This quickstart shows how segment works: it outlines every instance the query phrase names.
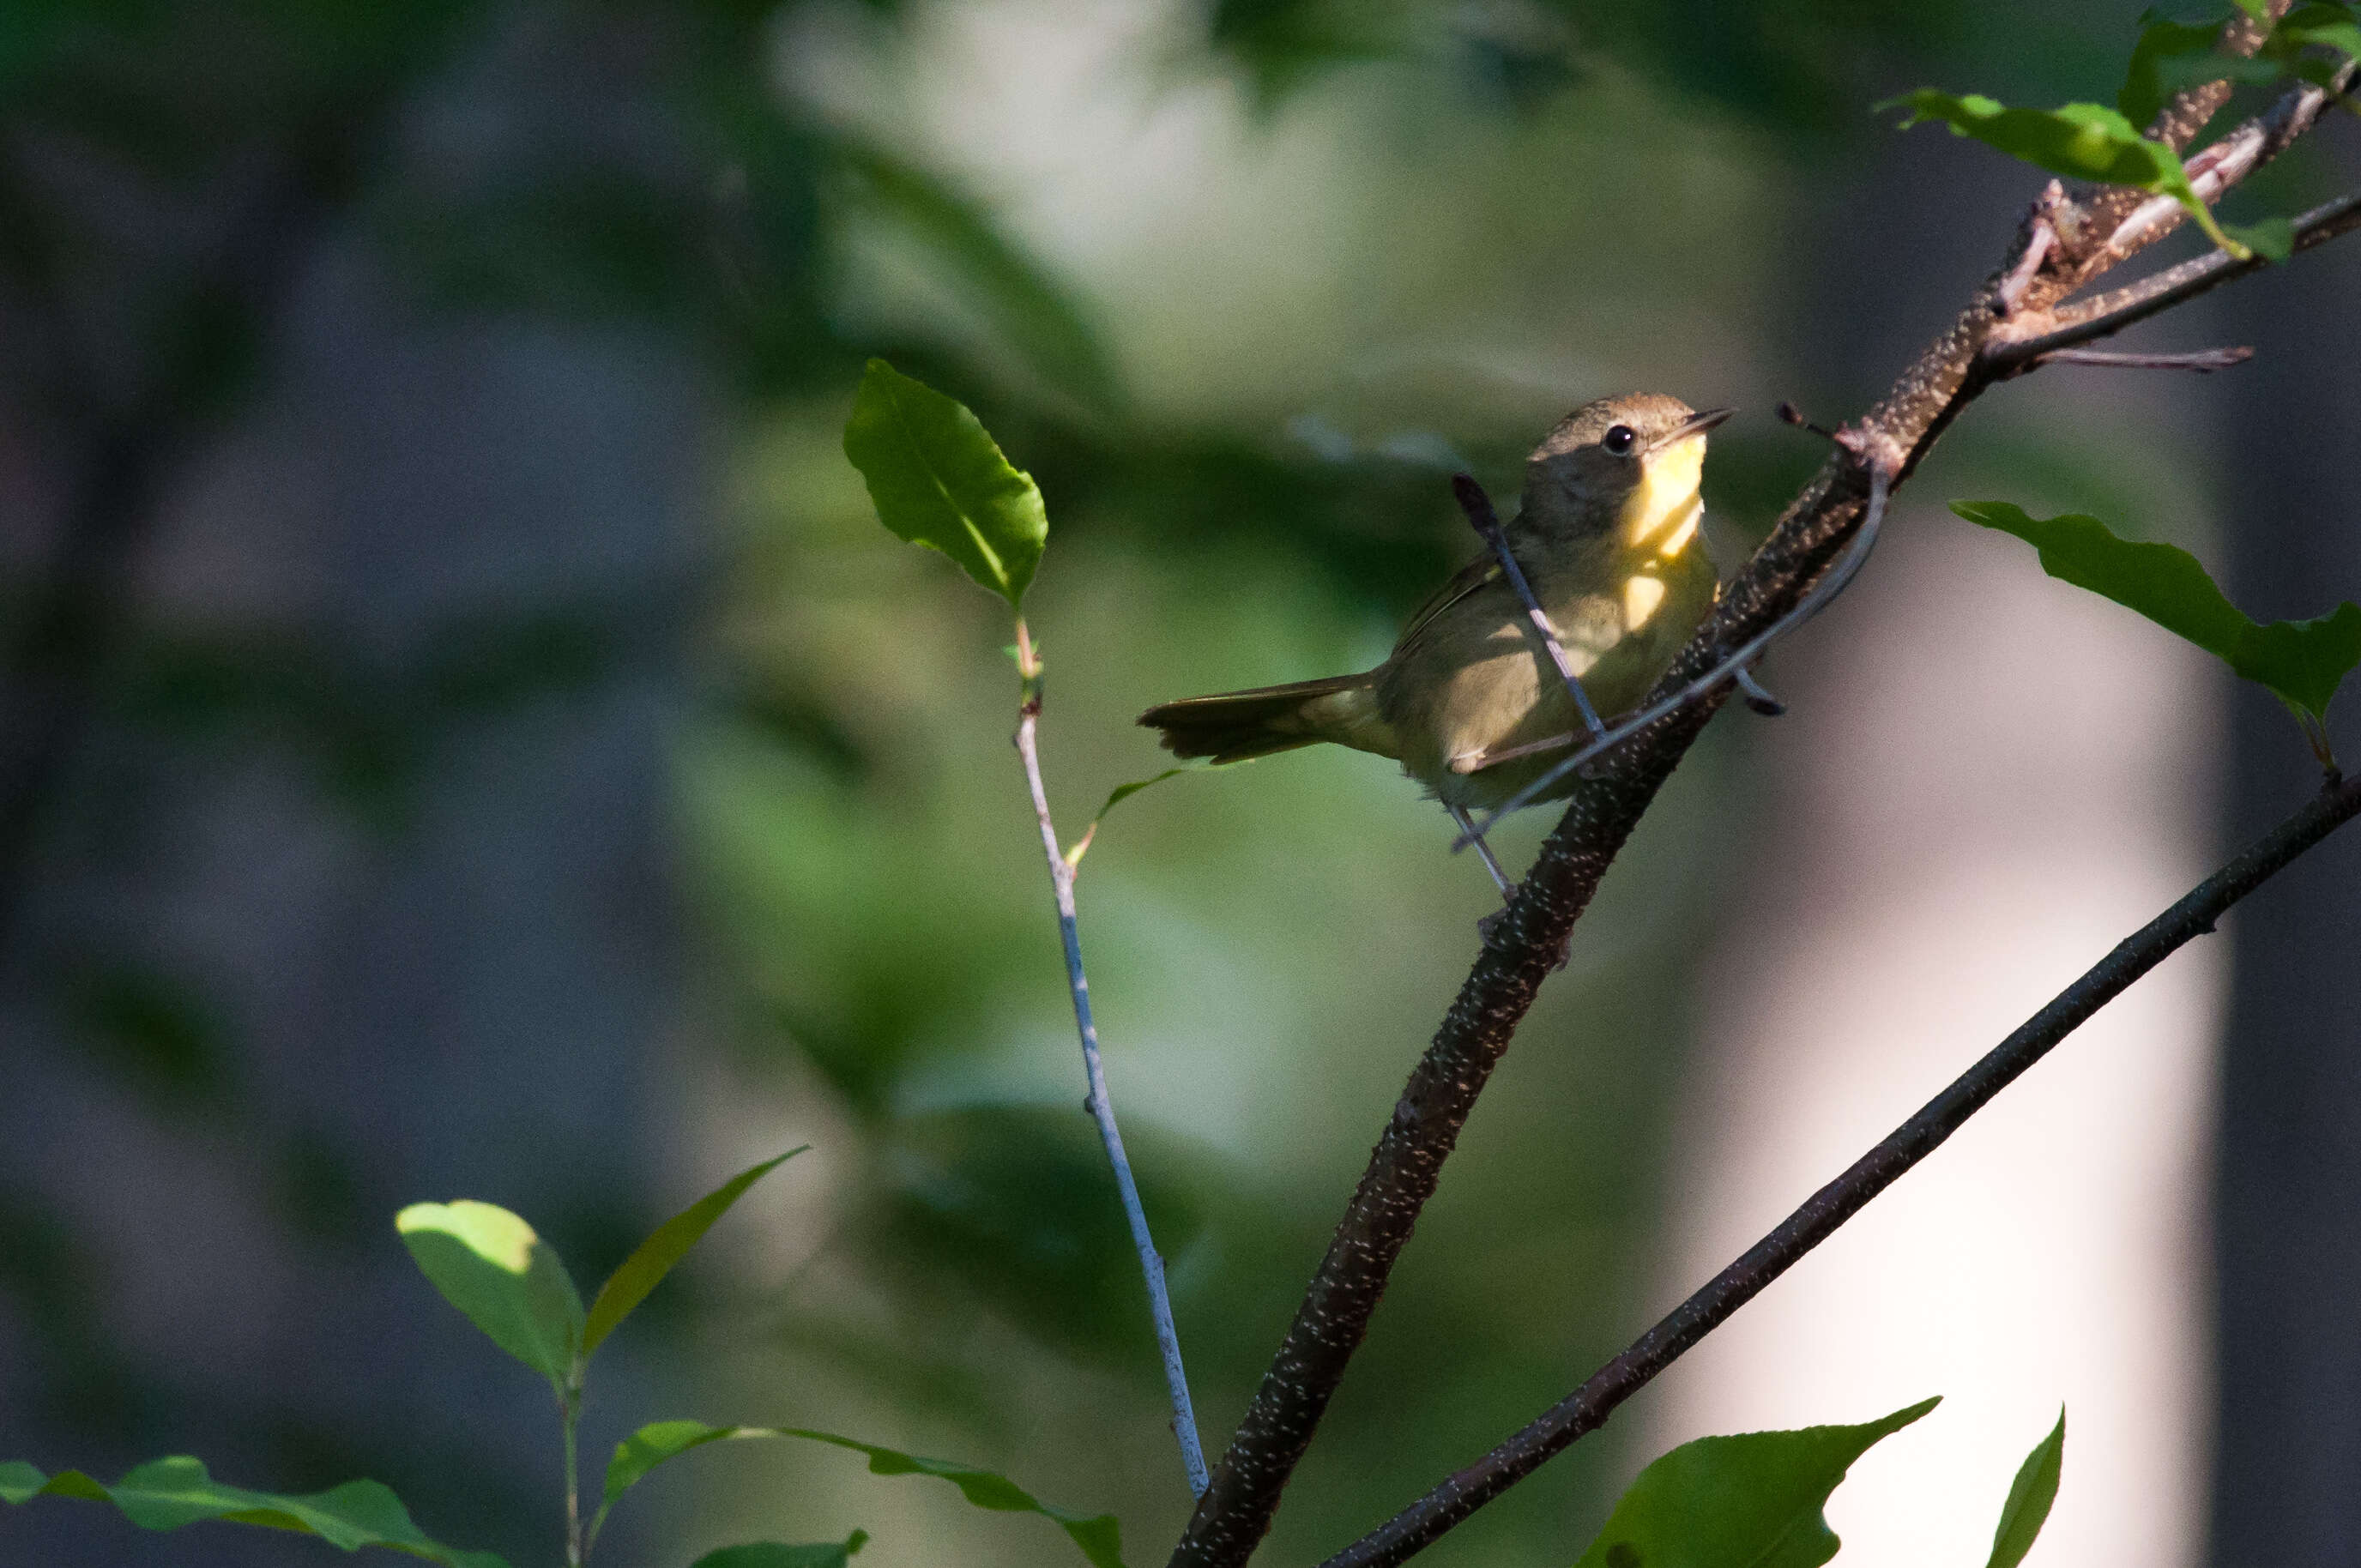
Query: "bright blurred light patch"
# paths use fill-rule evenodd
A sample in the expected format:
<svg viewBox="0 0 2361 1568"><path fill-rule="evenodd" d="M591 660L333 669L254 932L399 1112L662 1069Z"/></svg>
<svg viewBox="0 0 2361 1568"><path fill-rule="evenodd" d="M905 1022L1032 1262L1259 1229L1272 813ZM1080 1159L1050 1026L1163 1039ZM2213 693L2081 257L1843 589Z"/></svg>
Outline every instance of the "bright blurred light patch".
<svg viewBox="0 0 2361 1568"><path fill-rule="evenodd" d="M1661 1299L1696 1288L2202 872L2216 703L2201 658L2128 614L2043 579L2028 558L1924 514L1909 519L1824 637L1806 640L1777 689L1800 700L1775 740L1782 802L1765 870L1715 966ZM2201 942L2142 981L1667 1376L1648 1414L1647 1453L1701 1433L1866 1420L1936 1392L1945 1406L1862 1460L1828 1510L1851 1563L1981 1563L2015 1466L2067 1405L2064 1485L2033 1563L2163 1567L2194 1562L2201 1545L2205 1135L2222 976L2218 948Z"/></svg>

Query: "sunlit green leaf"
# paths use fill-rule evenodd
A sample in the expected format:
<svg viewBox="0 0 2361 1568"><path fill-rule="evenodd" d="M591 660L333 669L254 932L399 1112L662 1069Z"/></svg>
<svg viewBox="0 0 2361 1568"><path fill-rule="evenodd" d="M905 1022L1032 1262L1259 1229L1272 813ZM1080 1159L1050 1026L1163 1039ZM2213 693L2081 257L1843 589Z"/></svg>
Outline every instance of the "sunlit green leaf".
<svg viewBox="0 0 2361 1568"><path fill-rule="evenodd" d="M1013 467L971 411L958 401L895 371L881 358L870 360L842 439L847 456L862 474L882 521L900 538L942 551L976 581L1018 606L1045 545L1048 525L1042 499L1030 476Z"/></svg>
<svg viewBox="0 0 2361 1568"><path fill-rule="evenodd" d="M1839 1544L1821 1510L1854 1461L1877 1442L1924 1416L1940 1401L1931 1398L1870 1423L1703 1438L1679 1446L1648 1465L1620 1499L1603 1530L1578 1561L1577 1568L1816 1568L1834 1556Z"/></svg>
<svg viewBox="0 0 2361 1568"><path fill-rule="evenodd" d="M744 1170L663 1223L620 1266L600 1288L588 1311L582 1335L582 1354L587 1357L653 1288L752 1185L784 1162L809 1147L805 1145Z"/></svg>
<svg viewBox="0 0 2361 1568"><path fill-rule="evenodd" d="M2036 1541L2051 1509L2060 1483L2066 1414L2062 1409L2055 1428L2027 1454L2014 1480L1996 1530L1987 1568L2016 1568Z"/></svg>
<svg viewBox="0 0 2361 1568"><path fill-rule="evenodd" d="M287 1495L250 1491L214 1481L200 1460L176 1455L138 1465L111 1487L71 1469L49 1477L22 1461L0 1464L0 1500L19 1505L43 1494L113 1503L135 1525L148 1530L168 1530L207 1520L236 1523L314 1535L347 1552L378 1545L459 1568L507 1568L493 1553L456 1551L423 1535L392 1490L375 1481L357 1480L314 1494Z"/></svg>
<svg viewBox="0 0 2361 1568"><path fill-rule="evenodd" d="M855 1530L846 1541L793 1545L766 1542L750 1543L719 1549L697 1559L691 1568L847 1568L850 1560L869 1540L866 1530Z"/></svg>
<svg viewBox="0 0 2361 1568"><path fill-rule="evenodd" d="M415 1261L438 1290L505 1352L565 1388L572 1378L586 1317L579 1296L560 1259L520 1216L492 1204L465 1199L450 1204L422 1203L404 1208L397 1217L397 1228Z"/></svg>
<svg viewBox="0 0 2361 1568"><path fill-rule="evenodd" d="M1086 1516L1044 1504L999 1474L951 1462L929 1459L817 1430L711 1426L690 1420L651 1422L619 1444L607 1471L602 1505L593 1524L594 1531L617 1499L659 1464L714 1442L791 1437L834 1445L866 1454L873 1475L928 1475L952 1483L971 1504L987 1510L1036 1513L1052 1520L1070 1537L1094 1568L1121 1568L1119 1526L1113 1515Z"/></svg>
<svg viewBox="0 0 2361 1568"><path fill-rule="evenodd" d="M2011 534L2035 545L2048 574L2122 604L2225 661L2241 676L2267 686L2296 711L2320 722L2344 677L2361 662L2361 605L2345 601L2329 614L2311 620L2257 624L2229 602L2196 558L2174 545L2122 540L2093 517L2070 513L2042 521L2006 502L1953 502L1952 510L1971 521Z"/></svg>
<svg viewBox="0 0 2361 1568"><path fill-rule="evenodd" d="M2048 171L2070 178L2130 187L2176 198L2217 246L2243 259L2252 254L2246 245L2225 234L2194 190L2178 155L2159 142L2149 140L2116 108L2078 102L2049 111L2009 107L1980 94L1957 95L1924 88L1878 106L1905 106L1910 112L1900 129L1930 120L1948 124L1956 134L1975 138Z"/></svg>

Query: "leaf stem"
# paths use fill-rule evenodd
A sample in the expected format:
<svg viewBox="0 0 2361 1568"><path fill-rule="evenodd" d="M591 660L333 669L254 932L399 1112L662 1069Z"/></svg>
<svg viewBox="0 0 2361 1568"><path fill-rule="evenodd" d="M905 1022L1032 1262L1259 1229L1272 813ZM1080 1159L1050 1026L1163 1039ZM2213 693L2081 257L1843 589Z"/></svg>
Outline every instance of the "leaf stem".
<svg viewBox="0 0 2361 1568"><path fill-rule="evenodd" d="M1172 1425L1192 1496L1202 1497L1209 1480L1166 1286L1163 1260L1156 1250L1106 1087L1081 950L1074 894L1075 866L1060 850L1038 762L1037 733L1043 698L1043 667L1021 615L1016 620L1016 662L1022 684L1018 727L1013 740L1024 766L1053 888L1068 979L1089 1088L1085 1107L1093 1118L1111 1165L1143 1276L1172 1409Z"/></svg>
<svg viewBox="0 0 2361 1568"><path fill-rule="evenodd" d="M579 1506L577 1431L582 1396L578 1365L566 1388L558 1394L563 1434L566 1546L567 1568L583 1568L588 1548L583 1527Z"/></svg>

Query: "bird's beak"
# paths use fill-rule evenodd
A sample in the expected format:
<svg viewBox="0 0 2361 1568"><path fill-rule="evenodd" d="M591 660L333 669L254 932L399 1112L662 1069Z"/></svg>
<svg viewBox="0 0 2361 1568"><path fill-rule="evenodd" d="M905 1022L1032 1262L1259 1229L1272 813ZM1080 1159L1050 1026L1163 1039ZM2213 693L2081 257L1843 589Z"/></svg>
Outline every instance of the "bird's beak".
<svg viewBox="0 0 2361 1568"><path fill-rule="evenodd" d="M1653 444L1656 449L1668 448L1692 436L1701 436L1722 423L1737 411L1731 408L1722 408L1697 412Z"/></svg>

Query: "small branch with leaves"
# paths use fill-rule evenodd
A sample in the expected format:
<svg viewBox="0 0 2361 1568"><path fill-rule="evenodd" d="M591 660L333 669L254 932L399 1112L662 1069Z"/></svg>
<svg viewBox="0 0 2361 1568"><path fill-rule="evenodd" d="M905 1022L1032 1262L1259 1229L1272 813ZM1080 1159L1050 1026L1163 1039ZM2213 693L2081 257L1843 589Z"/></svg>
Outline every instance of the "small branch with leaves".
<svg viewBox="0 0 2361 1568"><path fill-rule="evenodd" d="M1165 1278L1106 1085L1080 943L1074 889L1078 867L1108 808L1156 779L1118 788L1071 849L1060 849L1039 763L1038 735L1043 698L1044 666L1021 611L1021 601L1047 542L1048 523L1043 499L1029 475L1013 467L970 410L874 359L864 376L843 440L847 456L862 475L881 519L896 535L950 555L978 584L1004 597L1013 614L1021 701L1014 742L1021 759L1052 886L1068 982L1089 1088L1084 1105L1100 1133L1139 1263L1171 1406L1172 1425L1192 1495L1202 1495L1208 1476Z"/></svg>

